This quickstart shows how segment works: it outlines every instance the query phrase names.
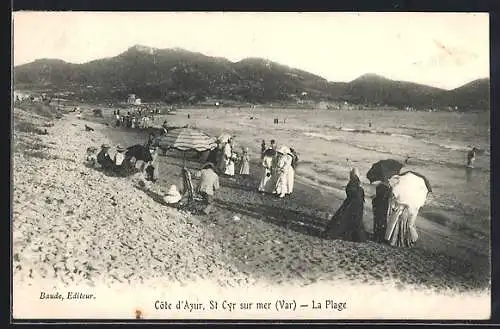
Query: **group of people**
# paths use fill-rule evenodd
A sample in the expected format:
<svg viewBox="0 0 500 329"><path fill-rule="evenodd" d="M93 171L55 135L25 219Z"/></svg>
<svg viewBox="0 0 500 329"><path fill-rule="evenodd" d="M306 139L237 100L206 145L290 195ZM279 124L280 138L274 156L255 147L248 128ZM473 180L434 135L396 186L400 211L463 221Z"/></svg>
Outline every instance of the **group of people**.
<svg viewBox="0 0 500 329"><path fill-rule="evenodd" d="M271 145L267 148L264 139L261 145L261 150L262 168L260 182L257 190L262 193L268 193L276 195L280 198L292 194L294 185L295 170L298 162L298 156L294 149L284 146L278 148L275 140L271 140Z"/></svg>
<svg viewBox="0 0 500 329"><path fill-rule="evenodd" d="M111 146L107 144L101 144L101 150L96 154L98 148L92 147L87 148L87 154L86 161L88 165L95 168L99 168L107 172L115 174L119 176L125 177L138 172L144 173L147 181L156 182L159 176L158 171L158 167L156 163L157 159L157 147L148 141L144 146L138 145L129 148L125 148L120 145L116 145L114 155L110 154ZM138 153L130 148L142 148L142 152L149 152L150 157L145 160L139 159Z"/></svg>
<svg viewBox="0 0 500 329"><path fill-rule="evenodd" d="M248 147L243 147L241 153L235 152L234 137L230 137L226 140L217 140L217 147L209 153L207 160L209 162L213 165L215 171L229 177L234 177L237 172L238 172L240 176L244 178L249 176L250 172L250 156ZM240 169L237 171L236 166L238 164Z"/></svg>
<svg viewBox="0 0 500 329"><path fill-rule="evenodd" d="M393 190L387 178L376 185L376 193L372 200L373 222L373 241L380 243L385 243L393 246L408 247L413 246L418 237L415 224L418 213L418 208L399 203L393 196ZM354 167L349 174L349 181L345 189L346 194L346 198L338 209L329 221L323 232L323 237L358 242L364 242L369 238L363 222L365 195L359 176L359 171Z"/></svg>
<svg viewBox="0 0 500 329"><path fill-rule="evenodd" d="M147 128L152 126L156 118L155 114L158 114L159 110L151 110L139 109L134 111L127 111L126 115L121 115L119 110L115 110L113 114L114 114L115 118L115 127L138 128Z"/></svg>

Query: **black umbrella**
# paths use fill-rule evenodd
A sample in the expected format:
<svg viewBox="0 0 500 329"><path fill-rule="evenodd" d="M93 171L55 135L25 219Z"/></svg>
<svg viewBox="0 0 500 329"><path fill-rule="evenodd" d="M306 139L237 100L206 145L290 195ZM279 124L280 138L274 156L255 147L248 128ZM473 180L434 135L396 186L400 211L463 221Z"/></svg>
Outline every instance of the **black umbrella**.
<svg viewBox="0 0 500 329"><path fill-rule="evenodd" d="M263 154L265 156L272 157L276 155L276 150L273 149L273 148L269 148L265 150Z"/></svg>
<svg viewBox="0 0 500 329"><path fill-rule="evenodd" d="M375 181L383 181L388 179L394 175L398 174L403 166L401 162L391 159L382 160L377 162L378 163L373 164L369 171L367 172L366 176L371 183Z"/></svg>
<svg viewBox="0 0 500 329"><path fill-rule="evenodd" d="M135 157L137 161L138 160L141 160L145 162L149 162L153 160L152 156L150 152L149 148L146 147L140 144L136 144L127 148L125 155L129 157Z"/></svg>

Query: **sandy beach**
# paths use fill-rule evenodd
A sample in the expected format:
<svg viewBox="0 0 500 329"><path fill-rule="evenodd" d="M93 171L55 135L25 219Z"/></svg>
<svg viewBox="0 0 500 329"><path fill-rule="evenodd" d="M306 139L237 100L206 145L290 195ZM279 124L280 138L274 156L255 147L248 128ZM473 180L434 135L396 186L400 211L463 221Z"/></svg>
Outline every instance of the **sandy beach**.
<svg viewBox="0 0 500 329"><path fill-rule="evenodd" d="M419 227L420 241L418 248L398 249L372 242L360 243L320 239L317 234L345 196L339 191L322 190L310 182L298 179L292 199L280 200L255 193L257 161L252 162L251 180L245 183L221 178L222 188L216 197L216 211L208 217L174 209L159 202L157 196L179 179L181 158L172 154L160 158L160 181L147 192L137 188L137 177L114 177L84 165L85 148L103 143L129 145L144 142L144 136L80 119L73 112L60 119L49 119L14 108L14 122L30 122L38 127L49 126L47 136L14 130L13 177L13 279L15 287L39 286L40 282L49 282L54 287L66 286L109 287L143 285L156 289L187 285L196 282L211 282L223 288L261 289L291 285L313 290L320 286L346 282L352 285L364 285L398 291L428 292L449 296L489 293L490 281L489 256L474 249L470 241L428 223ZM190 160L186 166L192 170L199 168L199 163ZM371 217L367 209L365 219L369 231ZM85 131L84 123L91 125L96 131ZM56 122L51 127L47 121Z"/></svg>

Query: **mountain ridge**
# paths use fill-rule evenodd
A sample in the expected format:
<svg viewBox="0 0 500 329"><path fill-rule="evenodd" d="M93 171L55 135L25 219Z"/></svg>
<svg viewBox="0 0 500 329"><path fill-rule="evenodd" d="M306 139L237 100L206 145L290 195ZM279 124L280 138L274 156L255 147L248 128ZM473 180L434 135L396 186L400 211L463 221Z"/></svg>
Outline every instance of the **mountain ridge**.
<svg viewBox="0 0 500 329"><path fill-rule="evenodd" d="M489 78L476 79L457 88L447 90L407 81L392 80L375 73L366 73L349 82L334 82L312 73L258 57L248 57L235 62L221 57L214 57L180 48L170 48L162 49L136 44L114 57L103 58L80 64L72 63L57 59L44 58L14 67L14 83L31 86L45 85L57 89L72 89L77 91L90 85L94 89L92 93L83 92L83 96L106 97L121 98L130 93L142 95L144 99L172 102L199 101L209 97L259 103L278 101L308 100L313 101L348 101L359 104L426 107L433 106L457 106L465 108L484 107L489 105ZM455 104L458 99L463 104Z"/></svg>

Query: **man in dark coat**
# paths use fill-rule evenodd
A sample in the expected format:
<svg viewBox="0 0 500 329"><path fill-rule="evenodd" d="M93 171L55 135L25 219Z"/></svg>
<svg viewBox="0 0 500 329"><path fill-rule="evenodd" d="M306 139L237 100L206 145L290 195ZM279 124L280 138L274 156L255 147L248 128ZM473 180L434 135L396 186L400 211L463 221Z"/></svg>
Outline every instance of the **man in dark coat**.
<svg viewBox="0 0 500 329"><path fill-rule="evenodd" d="M360 183L359 175L356 169L352 169L350 173L350 180L346 187L346 198L340 207L331 219L323 233L324 237L342 239L347 241L362 242L366 241L367 237L363 222L364 204L364 191Z"/></svg>
<svg viewBox="0 0 500 329"><path fill-rule="evenodd" d="M385 236L387 225L387 218L389 203L389 199L393 190L387 181L384 181L377 185L376 190L376 196L372 199L373 219L373 227L374 241L381 243L385 241Z"/></svg>
<svg viewBox="0 0 500 329"><path fill-rule="evenodd" d="M114 162L109 155L108 150L109 152L110 146L106 144L101 145L101 151L97 154L96 159L97 161L101 166L104 170L113 170L114 168Z"/></svg>

